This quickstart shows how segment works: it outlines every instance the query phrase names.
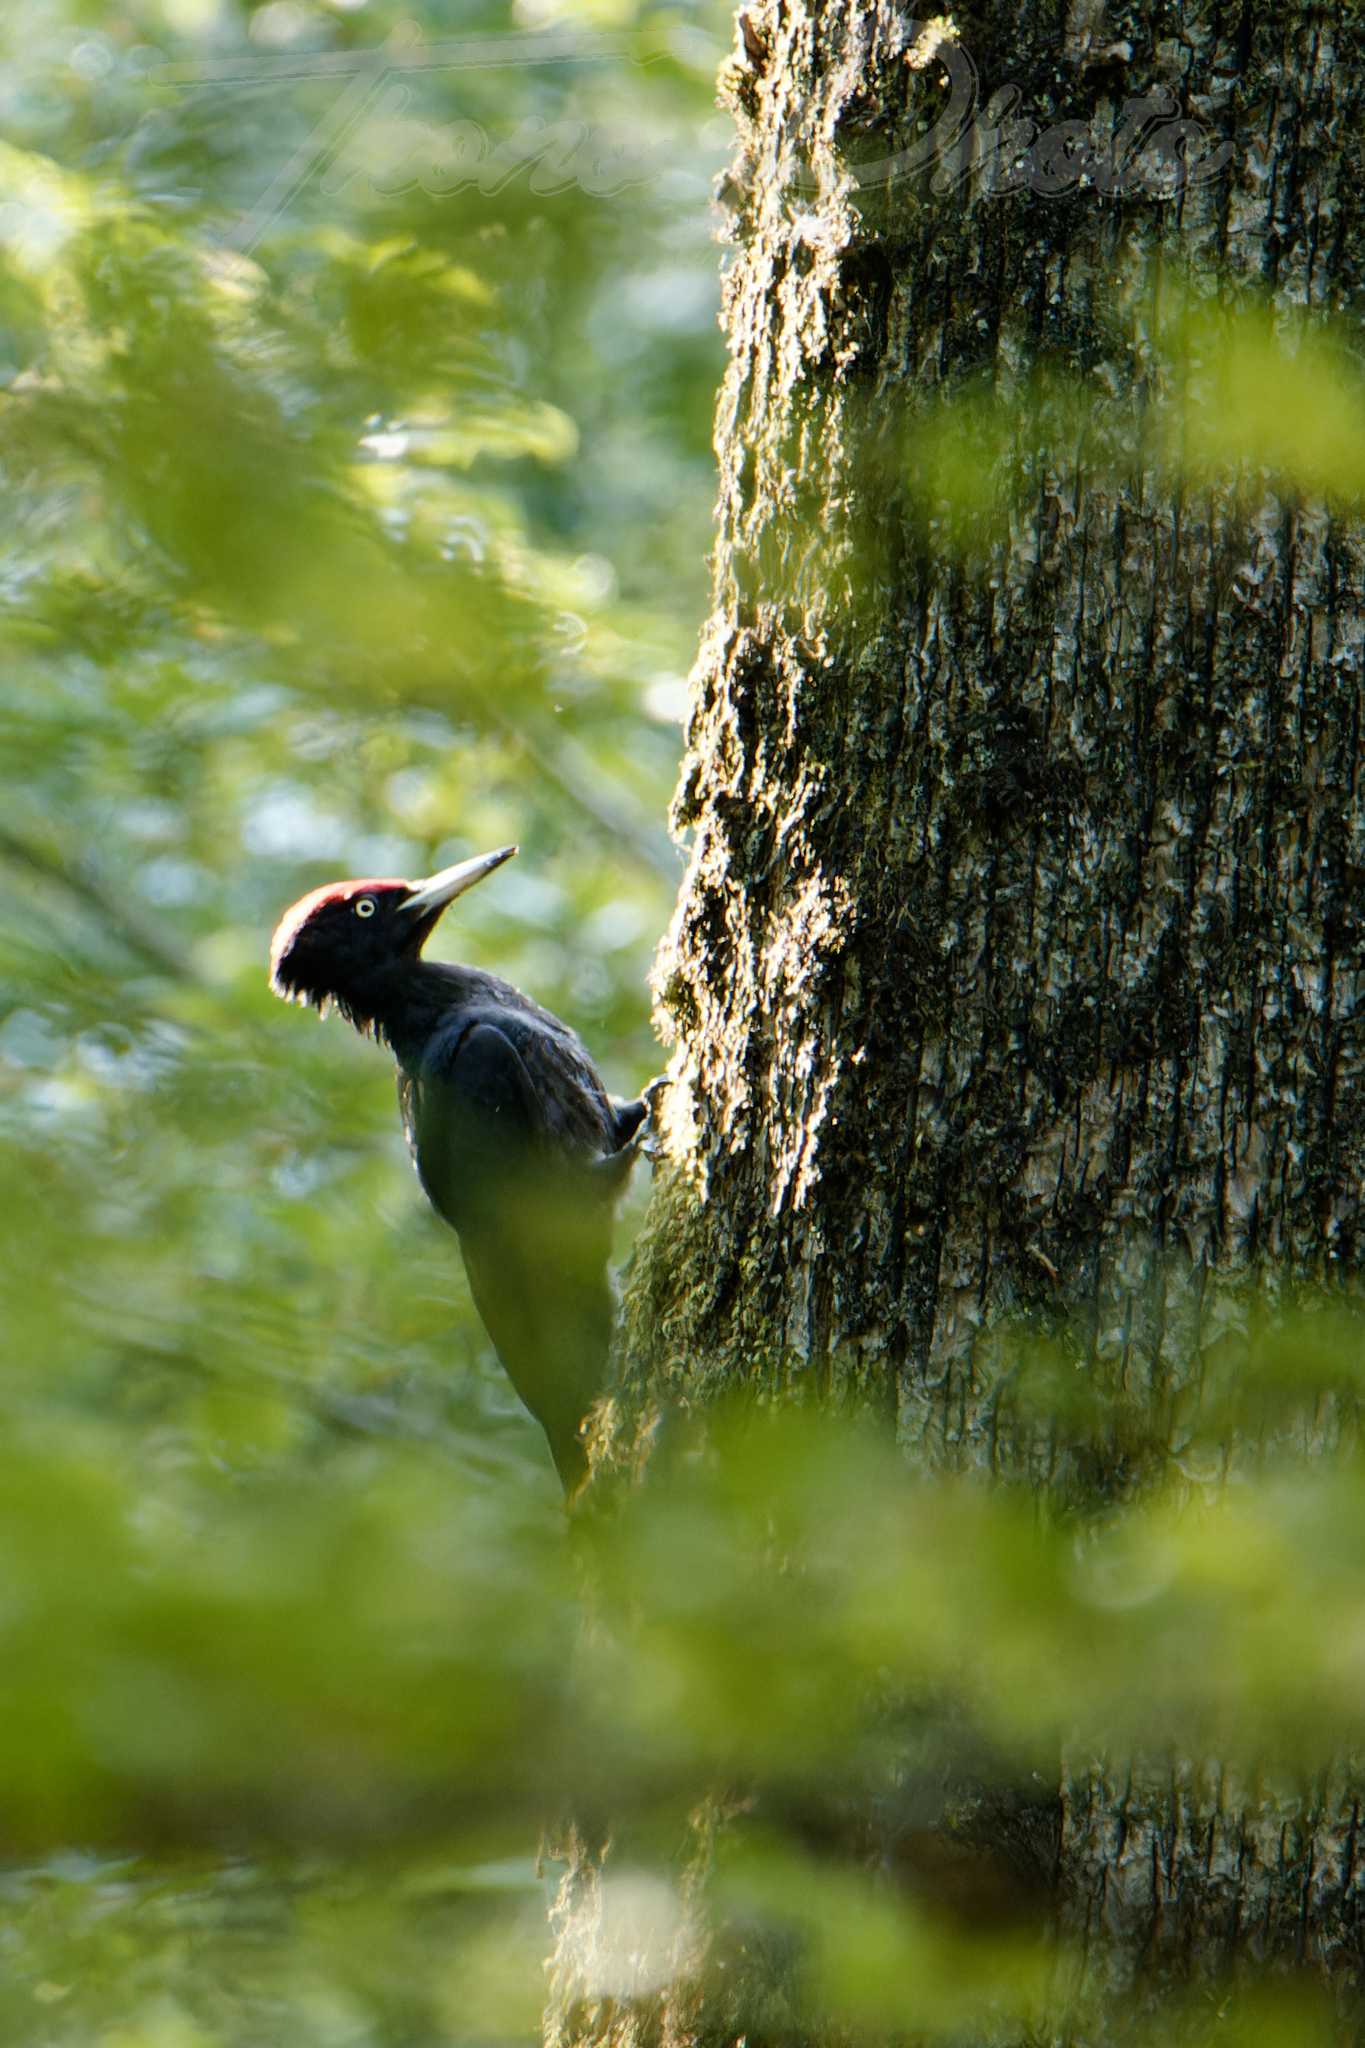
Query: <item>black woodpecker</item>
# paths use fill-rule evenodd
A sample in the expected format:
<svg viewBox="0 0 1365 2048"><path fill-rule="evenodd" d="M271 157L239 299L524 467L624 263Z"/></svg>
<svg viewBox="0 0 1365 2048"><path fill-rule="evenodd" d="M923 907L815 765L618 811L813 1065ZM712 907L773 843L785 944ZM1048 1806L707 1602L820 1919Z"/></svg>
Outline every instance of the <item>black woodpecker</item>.
<svg viewBox="0 0 1365 2048"><path fill-rule="evenodd" d="M403 1126L423 1188L435 1209L458 1233L476 1307L520 1398L544 1429L564 1490L572 1496L587 1472L580 1424L605 1382L614 1303L607 1271L614 1208L633 1163L646 1102L613 1102L580 1040L565 1024L502 978L466 966L425 961L421 948L447 906L518 852L509 846L445 869L426 880L358 879L333 882L306 895L282 916L271 944L271 987L284 999L340 1011L361 1032L386 1042L396 1057Z"/></svg>

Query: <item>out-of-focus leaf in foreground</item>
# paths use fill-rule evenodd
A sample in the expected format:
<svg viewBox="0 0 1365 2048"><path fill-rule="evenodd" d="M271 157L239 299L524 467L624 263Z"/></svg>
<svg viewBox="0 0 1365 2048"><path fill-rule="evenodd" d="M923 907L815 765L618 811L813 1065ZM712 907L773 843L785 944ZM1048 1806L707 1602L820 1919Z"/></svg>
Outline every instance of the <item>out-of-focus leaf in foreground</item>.
<svg viewBox="0 0 1365 2048"><path fill-rule="evenodd" d="M594 1963L617 1988L647 1990L689 1914L715 1912L722 1947L737 1927L789 1951L798 2004L846 2022L953 2036L991 2010L1027 2023L1070 1964L1040 1946L1042 1909L951 1848L964 1807L983 1794L1052 1798L1063 1757L1215 1754L1229 1782L1307 1784L1359 1745L1365 1530L1354 1456L1308 1483L1288 1462L1209 1497L1164 1489L1092 1522L1041 1522L1032 1501L965 1480L917 1481L883 1443L810 1416L738 1417L662 1471L655 1485L572 1528L508 1478L459 1481L435 1444L363 1443L312 1473L269 1411L238 1394L203 1427L259 1442L264 1463L214 1480L186 1452L120 1469L107 1425L23 1434L0 1459L2 1813L26 1912L71 1841L129 1863L89 1866L124 1901L141 1887L211 1887L203 1855L250 1856L249 1891L302 1882L312 1916L330 1924L340 1866L375 1870L367 1913L435 1868L461 1897L507 1867L507 1892L479 1936L523 1953L535 1890L518 1855L571 1813L609 1820L608 1905L623 1925ZM715 1885L673 1905L672 1856L687 1821L721 1798ZM592 1561L592 1655L580 1654L582 1563ZM228 1940L237 1908L227 1890L213 1941Z"/></svg>
<svg viewBox="0 0 1365 2048"><path fill-rule="evenodd" d="M1268 491L1319 499L1348 512L1365 499L1365 382L1347 330L1327 317L1272 308L1250 290L1213 305L1156 278L1098 301L1096 332L1083 341L1060 334L1049 339L1027 375L976 377L915 409L904 437L906 495L917 516L953 545L965 549L1000 539L1012 520L1026 516L1039 488L1069 490L1078 476L1095 492L1141 468L1190 488L1221 487L1255 500Z"/></svg>

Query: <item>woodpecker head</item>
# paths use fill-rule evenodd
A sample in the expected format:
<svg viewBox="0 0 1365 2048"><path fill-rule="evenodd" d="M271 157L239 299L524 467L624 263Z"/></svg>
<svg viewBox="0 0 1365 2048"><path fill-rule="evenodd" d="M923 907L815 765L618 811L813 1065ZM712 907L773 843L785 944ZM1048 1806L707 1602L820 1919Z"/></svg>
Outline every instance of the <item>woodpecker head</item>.
<svg viewBox="0 0 1365 2048"><path fill-rule="evenodd" d="M353 879L329 883L305 896L284 913L275 931L270 951L270 985L278 996L325 1010L334 1003L360 1030L371 1029L378 1014L377 1001L387 975L405 961L415 959L446 906L518 852L514 844L455 865L417 883L399 879Z"/></svg>

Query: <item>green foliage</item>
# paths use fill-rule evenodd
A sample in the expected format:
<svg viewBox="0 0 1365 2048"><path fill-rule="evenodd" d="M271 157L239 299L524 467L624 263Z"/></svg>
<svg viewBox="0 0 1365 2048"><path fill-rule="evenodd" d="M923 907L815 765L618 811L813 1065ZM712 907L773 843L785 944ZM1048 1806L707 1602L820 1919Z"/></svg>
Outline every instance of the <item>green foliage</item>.
<svg viewBox="0 0 1365 2048"><path fill-rule="evenodd" d="M525 60L533 16L442 5L16 0L0 23L6 121L0 157L0 449L8 532L0 601L0 717L8 782L0 840L0 1102L4 1163L3 1583L4 2039L141 2042L471 2037L535 2031L545 1899L530 1869L574 1630L554 1477L474 1318L454 1243L427 1212L401 1146L388 1059L267 994L266 949L282 907L336 873L414 873L513 838L523 859L437 943L498 968L575 1021L623 1093L657 1070L645 977L679 871L663 828L709 547L711 400L721 363L708 194L714 21L629 7L569 17L579 36L618 32L609 51ZM474 125L501 172L458 186L429 175L435 144ZM349 60L407 50L414 12L429 55L342 106ZM313 1862L338 1840L365 1870Z"/></svg>
<svg viewBox="0 0 1365 2048"><path fill-rule="evenodd" d="M705 194L708 44L696 24L621 18L633 41L592 61L478 63L479 38L519 29L503 14L424 9L430 61L336 127L337 64L389 46L405 9L131 3L113 10L65 3L11 9L2 28L15 106L0 160L0 442L10 534L0 608L0 709L10 779L0 838L0 1116L5 1122L10 1401L19 1417L75 1415L113 1431L108 1463L137 1469L158 1437L213 1465L318 1459L337 1432L370 1427L439 1436L461 1458L543 1460L489 1363L449 1244L426 1216L401 1156L387 1064L372 1051L279 1007L263 986L268 933L284 904L338 872L420 873L474 848L517 838L524 859L440 941L500 969L575 1020L622 1091L656 1069L644 977L678 871L661 824L676 764L678 700L702 599L708 523L707 419L719 352L706 215L663 187ZM385 194L380 170L455 121L477 120L488 146L580 129L600 156L651 126L673 142L633 185L547 184L529 144L497 187ZM633 491L664 508L648 534L612 480L628 445ZM471 62L436 61L458 31ZM625 289L654 279L654 304Z"/></svg>
<svg viewBox="0 0 1365 2048"><path fill-rule="evenodd" d="M1055 1778L1060 1751L1195 1743L1302 1778L1359 1741L1361 1492L1354 1463L1309 1486L1287 1470L1209 1504L1193 1488L1140 1497L1100 1525L1041 1524L1031 1499L912 1484L888 1446L797 1420L678 1444L647 1495L567 1535L543 1447L487 1353L450 1242L424 1208L402 1153L386 1059L267 995L264 953L279 909L333 873L417 872L516 837L524 858L463 907L449 941L571 1016L622 1090L655 1070L644 975L676 881L662 820L677 756L676 701L705 597L711 395L720 369L706 195L718 16L604 0L555 19L623 40L596 58L412 63L337 121L336 61L403 37L413 1L13 0L1 25L8 137L0 157L0 448L8 526L0 615L7 802L0 823L5 1369L0 1378L0 2040L129 2048L530 2041L537 2034L548 1891L531 1858L541 1827L568 1810L611 1815L624 1904L593 1989L651 1989L684 1910L665 1875L698 1805L730 1792L713 1897L735 1922L790 1950L794 2005L859 2029L947 2035L1028 2027L1050 1989L1032 1925L950 1911L947 1882L874 1883L836 1822L855 1797L896 1782L909 1804L890 1826L925 1833L924 1787ZM1354 1340L1318 1319L1211 1373L1205 1423L1277 1430L1319 1386L1355 1388ZM1301 396L1265 428L1255 460L1280 462L1286 416L1329 487L1360 437L1318 432L1312 351ZM1020 1346L1019 1402L1091 1431L1064 1353ZM1219 2007L1238 2040L1308 2039L1300 2003ZM541 24L427 1L427 46ZM1266 337L1222 363L1232 391L1262 388ZM583 1547L599 1589L589 1658L581 1654Z"/></svg>
<svg viewBox="0 0 1365 2048"><path fill-rule="evenodd" d="M690 1815L727 1788L708 1909L786 1949L792 2009L847 2025L946 2036L1036 2025L1060 1998L1083 2027L1090 1994L1076 1964L1042 1945L1037 1905L971 1856L970 1810L984 1788L1052 1786L1060 1756L1215 1753L1228 1776L1304 1789L1359 1742L1361 1485L1355 1458L1310 1483L1286 1468L1214 1499L1168 1488L1097 1527L1041 1523L1033 1500L958 1482L914 1483L884 1441L808 1416L735 1417L695 1442L678 1437L653 1486L565 1533L513 1471L461 1470L440 1445L378 1442L304 1458L287 1408L238 1392L205 1406L220 1458L216 1480L189 1447L143 1464L136 1489L109 1463L105 1425L28 1426L0 1459L6 1781L9 2020L22 2008L14 1965L52 2040L84 2040L125 1999L139 2012L133 2039L268 2039L267 2008L298 2038L411 2039L525 2039L531 2030L545 1892L526 1858L541 1823L571 1810L612 1815L604 1930L588 1988L603 1996L657 1984L689 1909L667 1875ZM590 1659L576 1654L585 1545L598 1589ZM962 1837L964 1860L941 1862L943 1830ZM221 1454L237 1430L255 1463Z"/></svg>

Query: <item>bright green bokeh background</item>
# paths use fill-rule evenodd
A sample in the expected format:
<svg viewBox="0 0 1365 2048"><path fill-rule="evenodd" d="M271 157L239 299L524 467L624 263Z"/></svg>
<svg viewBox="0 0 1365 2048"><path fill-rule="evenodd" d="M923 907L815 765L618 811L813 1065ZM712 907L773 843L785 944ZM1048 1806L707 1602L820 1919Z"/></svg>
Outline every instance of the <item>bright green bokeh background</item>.
<svg viewBox="0 0 1365 2048"><path fill-rule="evenodd" d="M704 598L711 487L708 417L721 354L707 191L715 148L710 25L694 10L614 14L610 45L591 11L575 17L579 54L526 61L533 18L427 5L425 65L414 64L410 8L168 3L163 6L20 6L3 24L7 143L0 155L0 445L8 542L0 611L6 798L0 829L0 1067L12 1345L8 1391L27 1415L74 1401L141 1464L149 1451L251 1464L325 1455L349 1396L468 1437L470 1457L545 1466L471 1319L452 1244L427 1214L401 1151L390 1064L372 1048L272 1001L262 972L271 928L287 902L337 873L412 874L515 837L523 855L435 944L501 970L575 1022L622 1093L657 1071L645 975L680 869L662 822L677 760L683 683ZM353 75L324 65L368 57L397 33L408 67L372 82L320 162L313 159ZM457 190L440 189L431 165L456 128L494 166ZM416 163L427 184L386 197ZM506 62L474 62L495 31Z"/></svg>
<svg viewBox="0 0 1365 2048"><path fill-rule="evenodd" d="M268 995L264 962L275 917L304 890L338 873L416 873L515 837L522 856L434 947L497 968L574 1022L621 1093L658 1071L645 976L681 870L664 825L710 546L712 400L722 357L709 185L726 143L711 84L728 29L718 9L166 0L15 0L0 22L0 443L6 542L0 596L0 1020L5 1368L0 1380L0 1831L14 1874L0 1918L0 2038L153 2043L523 2037L542 1999L543 1888L532 1867L574 1624L556 1485L540 1434L513 1399L471 1311L454 1241L428 1213L402 1147L388 1056ZM364 1869L299 1871L339 1841Z"/></svg>

